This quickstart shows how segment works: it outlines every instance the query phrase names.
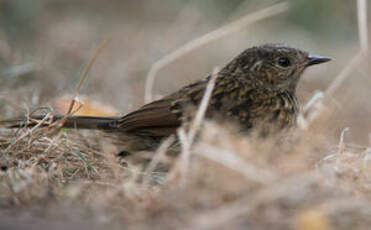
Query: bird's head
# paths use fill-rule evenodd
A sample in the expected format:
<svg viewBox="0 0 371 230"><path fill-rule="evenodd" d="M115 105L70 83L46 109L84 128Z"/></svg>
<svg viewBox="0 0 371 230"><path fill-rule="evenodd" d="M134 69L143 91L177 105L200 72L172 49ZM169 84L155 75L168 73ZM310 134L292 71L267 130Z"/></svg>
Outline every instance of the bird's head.
<svg viewBox="0 0 371 230"><path fill-rule="evenodd" d="M295 91L296 87L301 75L306 68L310 66L330 61L331 59L326 57L314 56L309 55L307 52L297 49L277 44L268 44L260 46L249 48L242 53L224 68L221 72L230 73L235 77L246 78L250 81L253 81L257 87L261 86L267 89L276 90L286 90Z"/></svg>

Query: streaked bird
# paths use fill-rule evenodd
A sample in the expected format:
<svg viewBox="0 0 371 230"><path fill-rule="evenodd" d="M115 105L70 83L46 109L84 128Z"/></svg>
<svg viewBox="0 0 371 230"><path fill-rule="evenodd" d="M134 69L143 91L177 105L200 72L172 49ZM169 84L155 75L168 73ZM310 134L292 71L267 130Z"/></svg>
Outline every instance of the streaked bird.
<svg viewBox="0 0 371 230"><path fill-rule="evenodd" d="M233 59L217 73L215 85L206 113L206 119L226 119L238 123L243 133L250 133L256 131L263 136L273 135L295 126L299 108L296 93L297 85L304 70L308 67L330 61L327 57L312 56L301 50L278 44L265 44L265 45L249 48ZM124 146L126 151L151 150L158 146L162 139L176 132L177 128L193 119L211 76L207 77L187 86L159 100L154 101L122 117L71 116L66 118L62 127L84 129L96 129L101 130L116 138ZM9 128L28 126L35 126L35 122L24 123L25 118L4 120L0 124ZM64 116L57 116L52 119L59 120ZM31 118L40 119L44 116L37 116Z"/></svg>

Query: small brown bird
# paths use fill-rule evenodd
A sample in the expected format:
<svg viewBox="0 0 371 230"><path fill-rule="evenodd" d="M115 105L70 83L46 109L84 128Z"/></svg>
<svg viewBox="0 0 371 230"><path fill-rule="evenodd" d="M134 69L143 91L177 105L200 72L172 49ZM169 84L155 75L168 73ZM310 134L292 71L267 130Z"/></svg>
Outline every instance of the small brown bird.
<svg viewBox="0 0 371 230"><path fill-rule="evenodd" d="M250 132L259 129L259 133L265 136L280 132L295 125L299 108L296 96L296 87L303 72L307 67L329 61L330 58L314 56L310 56L307 52L277 44L268 44L260 46L249 48L236 57L218 72L214 89L205 116L210 119L222 118L234 121L239 124L243 132ZM194 115L206 89L210 76L189 85L159 100L146 104L137 110L122 117L101 117L75 116L67 117L62 127L68 128L99 129L116 136L118 141L127 143L126 150L133 151L154 149L163 138L175 133L177 128L181 126L182 122L189 121ZM0 124L5 124L10 128L35 125L35 123L26 124L20 119L2 121ZM55 116L53 120L59 120L63 116ZM34 118L43 118L39 116Z"/></svg>

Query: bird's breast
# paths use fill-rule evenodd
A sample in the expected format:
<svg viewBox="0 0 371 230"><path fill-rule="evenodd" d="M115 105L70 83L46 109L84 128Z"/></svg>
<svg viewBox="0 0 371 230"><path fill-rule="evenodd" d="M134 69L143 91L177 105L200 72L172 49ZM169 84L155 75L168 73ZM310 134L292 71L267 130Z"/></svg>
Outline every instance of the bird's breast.
<svg viewBox="0 0 371 230"><path fill-rule="evenodd" d="M265 118L276 127L274 128L282 129L290 127L295 125L299 109L296 97L290 93L285 92L279 94L271 99L272 101L271 105L266 109L268 110L267 115L269 117Z"/></svg>
<svg viewBox="0 0 371 230"><path fill-rule="evenodd" d="M254 130L260 133L264 136L282 131L295 125L298 112L298 104L295 96L287 92L279 93L254 90L247 93L245 98L241 100L230 101L232 106L229 110L228 114L239 122L245 131L249 131Z"/></svg>

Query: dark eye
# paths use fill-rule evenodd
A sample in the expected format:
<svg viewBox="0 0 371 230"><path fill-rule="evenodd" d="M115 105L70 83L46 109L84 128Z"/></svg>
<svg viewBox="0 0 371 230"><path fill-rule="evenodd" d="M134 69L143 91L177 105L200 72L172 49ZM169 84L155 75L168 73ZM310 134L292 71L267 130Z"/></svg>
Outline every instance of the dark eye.
<svg viewBox="0 0 371 230"><path fill-rule="evenodd" d="M290 66L291 62L290 61L287 57L282 57L278 59L278 65L282 67L286 67Z"/></svg>

